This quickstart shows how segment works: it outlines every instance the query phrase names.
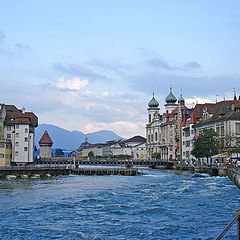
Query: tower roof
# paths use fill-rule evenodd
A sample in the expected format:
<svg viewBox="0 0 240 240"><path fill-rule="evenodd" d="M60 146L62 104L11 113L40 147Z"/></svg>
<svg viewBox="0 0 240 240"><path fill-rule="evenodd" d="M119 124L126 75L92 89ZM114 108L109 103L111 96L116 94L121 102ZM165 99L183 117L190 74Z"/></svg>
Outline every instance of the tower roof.
<svg viewBox="0 0 240 240"><path fill-rule="evenodd" d="M172 87L170 87L170 92L168 96L167 96L165 100L167 103L168 104L175 104L177 100L177 98L173 95L172 91Z"/></svg>
<svg viewBox="0 0 240 240"><path fill-rule="evenodd" d="M181 94L178 100L178 104L179 102L181 106L184 106L185 105L185 101L183 97L182 98L182 94Z"/></svg>
<svg viewBox="0 0 240 240"><path fill-rule="evenodd" d="M52 147L53 143L53 142L50 137L47 131L45 131L42 137L39 142L39 146L40 144L44 144L51 145Z"/></svg>
<svg viewBox="0 0 240 240"><path fill-rule="evenodd" d="M152 108L157 108L159 105L158 101L155 99L154 94L153 92L153 97L152 98L148 104L149 107Z"/></svg>

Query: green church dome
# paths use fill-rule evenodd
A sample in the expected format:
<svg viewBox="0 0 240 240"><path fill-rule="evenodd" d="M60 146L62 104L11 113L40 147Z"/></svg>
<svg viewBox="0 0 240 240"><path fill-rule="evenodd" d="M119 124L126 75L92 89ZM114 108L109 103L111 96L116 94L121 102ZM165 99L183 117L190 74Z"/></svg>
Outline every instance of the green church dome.
<svg viewBox="0 0 240 240"><path fill-rule="evenodd" d="M177 100L177 98L173 95L172 91L172 87L170 87L170 92L168 96L167 96L165 100L167 104L175 104Z"/></svg>
<svg viewBox="0 0 240 240"><path fill-rule="evenodd" d="M182 98L182 93L179 99L178 98L178 103L182 106L186 105L185 104L185 101L183 97Z"/></svg>
<svg viewBox="0 0 240 240"><path fill-rule="evenodd" d="M153 96L151 100L148 104L149 107L152 108L157 108L159 105L158 101L154 98L154 94L153 92Z"/></svg>

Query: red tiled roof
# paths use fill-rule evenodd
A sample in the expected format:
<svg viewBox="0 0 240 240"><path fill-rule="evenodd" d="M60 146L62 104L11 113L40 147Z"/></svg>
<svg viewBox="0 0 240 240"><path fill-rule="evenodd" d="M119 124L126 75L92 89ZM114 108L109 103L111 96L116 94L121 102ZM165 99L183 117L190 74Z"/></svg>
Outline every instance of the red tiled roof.
<svg viewBox="0 0 240 240"><path fill-rule="evenodd" d="M42 137L39 142L39 145L43 144L47 144L52 145L53 143L53 142L48 134L48 133L49 132L45 131Z"/></svg>
<svg viewBox="0 0 240 240"><path fill-rule="evenodd" d="M32 112L25 112L25 113L21 110L17 108L13 105L5 105L6 113L5 124L21 124L21 123L25 124L29 124L35 126L33 127L37 127L38 125L38 117Z"/></svg>

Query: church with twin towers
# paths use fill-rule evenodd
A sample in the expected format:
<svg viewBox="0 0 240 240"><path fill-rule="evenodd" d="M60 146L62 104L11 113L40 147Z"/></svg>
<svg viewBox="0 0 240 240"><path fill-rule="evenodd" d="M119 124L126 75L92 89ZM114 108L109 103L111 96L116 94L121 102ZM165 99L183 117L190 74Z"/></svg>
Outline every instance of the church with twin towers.
<svg viewBox="0 0 240 240"><path fill-rule="evenodd" d="M181 129L184 116L190 116L190 111L185 105L185 101L181 94L178 100L173 93L172 87L170 87L170 91L168 95L165 99L165 110L163 114L160 114L159 102L158 102L153 93L153 97L148 104L148 122L146 125L146 135L147 141L146 146L147 158L151 159L153 153L161 153L161 159L174 159L181 160Z"/></svg>

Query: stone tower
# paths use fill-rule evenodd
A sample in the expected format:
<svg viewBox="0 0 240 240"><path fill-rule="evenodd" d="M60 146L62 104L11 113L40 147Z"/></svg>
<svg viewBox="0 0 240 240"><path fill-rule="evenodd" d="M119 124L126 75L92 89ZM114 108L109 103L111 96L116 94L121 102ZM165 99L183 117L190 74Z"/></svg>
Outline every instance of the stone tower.
<svg viewBox="0 0 240 240"><path fill-rule="evenodd" d="M53 142L48 134L48 133L49 132L45 131L42 137L39 142L40 148L40 158L51 158L52 156L52 148Z"/></svg>

